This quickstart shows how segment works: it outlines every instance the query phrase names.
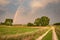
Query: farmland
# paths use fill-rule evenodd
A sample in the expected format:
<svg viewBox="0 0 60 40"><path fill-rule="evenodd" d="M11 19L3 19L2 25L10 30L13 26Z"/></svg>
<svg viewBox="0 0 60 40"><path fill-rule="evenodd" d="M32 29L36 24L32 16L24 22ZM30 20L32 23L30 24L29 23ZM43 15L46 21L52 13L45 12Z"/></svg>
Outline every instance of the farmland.
<svg viewBox="0 0 60 40"><path fill-rule="evenodd" d="M34 40L46 32L50 27L43 27L45 28L41 27L21 27L15 26L17 27L11 26L0 26L0 39L3 40L19 40L17 39L22 40Z"/></svg>
<svg viewBox="0 0 60 40"><path fill-rule="evenodd" d="M39 37L42 37L42 40L52 40L55 39L55 38L57 39L60 40L60 26L47 26L47 27L41 27L41 26L39 26L37 27L35 26L34 28L33 26L5 26L5 25L0 25L0 40L35 40L38 39ZM44 36L45 33L47 34ZM47 32L48 30L49 32ZM56 36L54 36L56 34ZM44 37L42 37L43 35ZM56 38L57 35L57 38ZM50 31L49 30L50 30ZM47 32L47 33L46 32ZM54 32L55 32L55 33ZM54 35L53 35L54 34Z"/></svg>
<svg viewBox="0 0 60 40"><path fill-rule="evenodd" d="M51 31L41 40L52 40L52 31Z"/></svg>
<svg viewBox="0 0 60 40"><path fill-rule="evenodd" d="M59 40L60 40L60 26L56 26L56 30L55 28L56 32L57 35Z"/></svg>
<svg viewBox="0 0 60 40"><path fill-rule="evenodd" d="M21 28L17 27L0 27L0 35L5 35L16 34L28 32L35 31L39 28L27 28L19 27Z"/></svg>

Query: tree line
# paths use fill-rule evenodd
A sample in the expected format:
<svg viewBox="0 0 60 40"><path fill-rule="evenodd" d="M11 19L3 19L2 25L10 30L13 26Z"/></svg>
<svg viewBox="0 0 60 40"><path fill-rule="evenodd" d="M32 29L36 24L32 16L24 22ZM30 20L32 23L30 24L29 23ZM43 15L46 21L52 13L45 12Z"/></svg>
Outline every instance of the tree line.
<svg viewBox="0 0 60 40"><path fill-rule="evenodd" d="M49 25L50 20L51 19L45 16L40 17L42 18L36 18L34 22L35 23L29 23L26 25L31 26L45 26Z"/></svg>
<svg viewBox="0 0 60 40"><path fill-rule="evenodd" d="M50 18L46 17L47 16L43 16L40 18L36 18L34 22L35 23L27 23L27 26L45 26L49 25ZM12 22L13 24L13 19L6 19L4 23L0 23L3 25L9 25L9 26L13 25Z"/></svg>

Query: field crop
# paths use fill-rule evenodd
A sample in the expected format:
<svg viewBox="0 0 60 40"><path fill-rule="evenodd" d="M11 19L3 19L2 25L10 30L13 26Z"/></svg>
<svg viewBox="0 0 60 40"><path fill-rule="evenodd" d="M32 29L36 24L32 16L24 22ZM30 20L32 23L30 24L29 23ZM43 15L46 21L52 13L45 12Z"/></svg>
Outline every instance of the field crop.
<svg viewBox="0 0 60 40"><path fill-rule="evenodd" d="M41 40L52 40L52 31L48 32L48 34Z"/></svg>
<svg viewBox="0 0 60 40"><path fill-rule="evenodd" d="M60 40L60 26L56 26L55 31L56 29L56 33L57 35L59 40Z"/></svg>
<svg viewBox="0 0 60 40"><path fill-rule="evenodd" d="M0 35L6 35L15 34L19 34L27 32L35 31L39 29L37 28L27 28L23 27L25 28L21 27L6 27L0 26Z"/></svg>
<svg viewBox="0 0 60 40"><path fill-rule="evenodd" d="M10 26L12 27L4 26L0 26L0 40L34 40L46 32L49 28L42 28L38 27L40 28L30 27L16 27Z"/></svg>

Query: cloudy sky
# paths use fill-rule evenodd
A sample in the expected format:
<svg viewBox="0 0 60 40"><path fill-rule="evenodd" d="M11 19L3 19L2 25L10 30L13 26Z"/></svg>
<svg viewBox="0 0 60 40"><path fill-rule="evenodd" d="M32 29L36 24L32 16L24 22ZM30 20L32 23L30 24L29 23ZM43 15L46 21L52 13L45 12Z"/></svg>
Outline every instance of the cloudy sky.
<svg viewBox="0 0 60 40"><path fill-rule="evenodd" d="M46 16L50 18L50 24L58 22L60 22L60 0L0 0L0 22L5 22L3 21L7 18L12 18L14 20L14 24L24 24L29 22L33 22L34 20L35 19L42 16Z"/></svg>

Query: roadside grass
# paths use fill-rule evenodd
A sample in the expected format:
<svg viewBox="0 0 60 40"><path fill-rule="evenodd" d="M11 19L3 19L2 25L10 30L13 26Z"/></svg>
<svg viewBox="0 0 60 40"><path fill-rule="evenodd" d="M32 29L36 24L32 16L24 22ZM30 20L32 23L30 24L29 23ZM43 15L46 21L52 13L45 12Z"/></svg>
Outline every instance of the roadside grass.
<svg viewBox="0 0 60 40"><path fill-rule="evenodd" d="M60 40L60 24L59 26L55 26L57 27L55 28L58 39Z"/></svg>
<svg viewBox="0 0 60 40"><path fill-rule="evenodd" d="M52 31L48 32L48 34L41 40L52 40Z"/></svg>

